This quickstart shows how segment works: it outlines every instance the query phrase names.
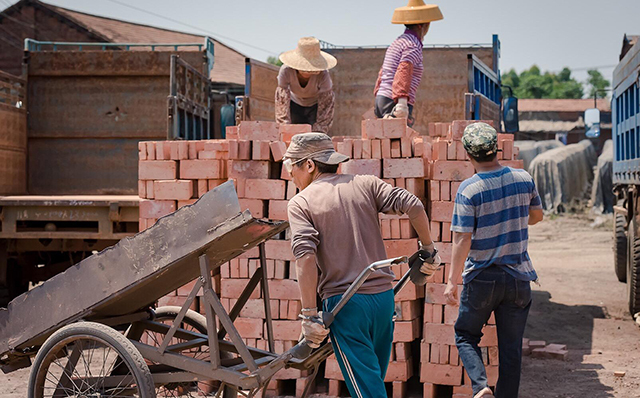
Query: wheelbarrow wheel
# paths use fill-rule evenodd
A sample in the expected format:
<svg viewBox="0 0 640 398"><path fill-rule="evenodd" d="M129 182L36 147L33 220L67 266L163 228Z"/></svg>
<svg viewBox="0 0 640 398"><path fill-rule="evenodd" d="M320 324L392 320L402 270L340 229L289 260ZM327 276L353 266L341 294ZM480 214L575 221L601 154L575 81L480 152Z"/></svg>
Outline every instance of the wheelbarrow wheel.
<svg viewBox="0 0 640 398"><path fill-rule="evenodd" d="M169 385L158 386L156 390L157 397L202 397L213 396L219 384L218 382L196 382L192 383L173 383ZM206 317L192 310L188 310L185 315L179 328L189 331L207 335ZM154 310L155 314L155 321L171 325L181 309L181 307L175 306L163 306ZM209 356L209 348L206 346L190 349L180 354L191 356L196 359L208 360ZM143 336L147 344L159 347L162 342L163 336L157 333L147 330ZM237 397L237 392L231 388L225 387L223 391L222 397L227 398L233 398ZM221 358L230 358L232 354L221 352ZM174 338L171 342L173 345L184 341L180 339Z"/></svg>
<svg viewBox="0 0 640 398"><path fill-rule="evenodd" d="M81 322L63 327L48 338L36 355L29 378L28 398L91 397L127 397L150 398L156 397L152 376L143 357L131 342L124 336L108 326L91 322Z"/></svg>

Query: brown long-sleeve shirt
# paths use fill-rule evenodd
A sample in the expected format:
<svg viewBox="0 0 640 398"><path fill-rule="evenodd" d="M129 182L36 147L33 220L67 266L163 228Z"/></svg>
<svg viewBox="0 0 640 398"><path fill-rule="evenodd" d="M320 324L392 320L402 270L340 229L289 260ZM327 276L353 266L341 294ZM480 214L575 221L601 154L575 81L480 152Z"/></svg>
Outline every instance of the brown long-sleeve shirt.
<svg viewBox="0 0 640 398"><path fill-rule="evenodd" d="M395 188L375 176L328 174L320 177L288 202L288 216L292 235L291 239L293 254L297 259L309 253L315 253L320 271L318 291L322 299L344 293L362 270L372 263L387 258L379 227L378 213L393 214L406 214L412 219L424 211L424 206L416 196L401 188ZM392 288L393 274L388 268L374 272L357 293L372 294L383 292Z"/></svg>

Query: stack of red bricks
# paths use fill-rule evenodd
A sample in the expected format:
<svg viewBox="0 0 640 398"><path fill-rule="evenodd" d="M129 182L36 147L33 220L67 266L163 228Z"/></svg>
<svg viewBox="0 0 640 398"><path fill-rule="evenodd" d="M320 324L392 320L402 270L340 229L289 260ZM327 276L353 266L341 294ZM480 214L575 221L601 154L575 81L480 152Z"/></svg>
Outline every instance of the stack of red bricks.
<svg viewBox="0 0 640 398"><path fill-rule="evenodd" d="M455 121L451 123L430 123L429 128L429 137L424 139L431 142L432 153L427 178L428 194L429 198L428 211L430 218L432 235L445 265L426 286L423 318L424 330L421 346L421 366L420 379L424 384L424 397L436 397L444 391L452 391L452 397L460 398L472 396L470 381L463 368L455 345L454 324L458 315L458 306L447 305L444 296L446 280L451 264L452 241L451 224L454 203L456 194L461 182L473 175L474 171L461 141L464 128L475 121ZM480 344L490 386L495 386L498 374L498 352L495 322L493 316L483 330L484 336ZM513 135L499 134L499 148L503 150L498 153L501 164L522 168L522 161L514 160ZM461 277L457 282L459 286L458 291L462 289Z"/></svg>
<svg viewBox="0 0 640 398"><path fill-rule="evenodd" d="M425 178L430 152L423 152L424 146L422 140L415 131L407 127L405 119L374 119L362 121L362 138L344 137L335 137L334 141L337 151L353 159L341 165L340 172L347 174L359 174L374 175L381 178L393 186L407 189L426 204ZM384 381L392 384L393 397L405 397L407 382L414 374L418 358L413 356L413 351L417 352L421 329L421 310L424 290L410 283L395 297L397 318L395 324L391 361ZM387 215L380 214L379 218L381 231L388 257L410 255L418 249L418 240L407 216ZM327 360L325 376L329 381L329 396L337 396L346 392L343 387L343 378L336 359L333 355ZM408 270L408 266L396 266L393 270L397 280Z"/></svg>
<svg viewBox="0 0 640 398"><path fill-rule="evenodd" d="M342 173L376 175L394 186L408 189L424 202L430 217L433 237L446 265L423 290L410 283L396 298L396 321L392 354L386 381L392 383L393 396L404 397L408 379L417 374L419 358L420 379L424 384L424 397L432 397L443 385L457 397L470 397L471 391L455 348L453 328L458 309L445 304L443 296L445 277L451 261L451 238L450 225L454 197L460 182L474 173L460 140L463 129L470 121L429 124L429 136L420 136L399 119L363 120L361 138L334 137L335 149L353 159L339 167ZM242 209L249 209L254 217L287 220L286 203L298 192L279 162L292 136L310 130L308 125L278 125L272 122L244 122L238 127L228 128L226 140L150 142L140 143L139 193L142 200L140 207L140 230L148 228L159 218L193 202L209 190L230 179L234 180ZM301 308L293 258L287 232L265 243L266 268L270 289L270 306L275 337L275 351L279 353L293 346L300 336L300 324L297 318ZM215 287L226 309L231 310L253 273L259 266L258 250L254 249L223 265L218 276L214 277ZM380 226L388 257L410 255L418 249L417 236L406 216L380 215ZM264 307L258 288L234 323L248 345L267 350ZM295 388L298 396L308 381L306 374L290 369L280 372L269 386L268 395L280 395ZM490 381L494 383L497 376L497 347L494 325L489 325L482 343ZM337 361L332 357L327 360L325 375L329 380L329 396L337 396L345 393ZM521 161L515 161L512 135L500 135L501 155L510 166L522 167ZM159 305L181 305L190 291L191 284L162 299ZM398 280L407 270L406 265L393 270ZM194 309L200 308L196 299Z"/></svg>

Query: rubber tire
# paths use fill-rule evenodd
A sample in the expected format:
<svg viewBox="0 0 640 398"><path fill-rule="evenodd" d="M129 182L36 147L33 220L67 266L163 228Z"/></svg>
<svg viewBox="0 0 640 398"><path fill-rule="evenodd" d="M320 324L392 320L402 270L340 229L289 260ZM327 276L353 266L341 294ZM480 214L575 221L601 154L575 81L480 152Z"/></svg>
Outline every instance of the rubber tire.
<svg viewBox="0 0 640 398"><path fill-rule="evenodd" d="M35 385L40 367L52 348L69 337L87 335L98 339L109 345L116 351L131 370L140 391L140 398L156 398L153 379L148 367L143 357L140 353L130 341L120 333L108 326L92 322L79 322L61 328L48 338L39 350L36 356L30 372L28 390L28 398L36 398L35 393Z"/></svg>
<svg viewBox="0 0 640 398"><path fill-rule="evenodd" d="M207 335L206 317L199 313L190 309L186 313L183 319L183 322L195 328L199 333ZM154 310L156 321L160 321L174 319L182 308L178 306L162 306ZM227 387L223 390L222 397L225 398L236 398L238 394L234 389ZM233 356L229 353L221 353L221 359L230 358Z"/></svg>
<svg viewBox="0 0 640 398"><path fill-rule="evenodd" d="M629 254L627 272L627 280L629 307L632 318L635 314L640 312L640 237L635 237L635 225L631 223L628 230L629 242Z"/></svg>
<svg viewBox="0 0 640 398"><path fill-rule="evenodd" d="M627 233L625 228L626 220L624 215L617 213L616 212L614 222L614 232L613 230L614 238L613 248L614 254L614 265L615 273L619 281L623 283L627 282L627 269L628 247L628 240Z"/></svg>

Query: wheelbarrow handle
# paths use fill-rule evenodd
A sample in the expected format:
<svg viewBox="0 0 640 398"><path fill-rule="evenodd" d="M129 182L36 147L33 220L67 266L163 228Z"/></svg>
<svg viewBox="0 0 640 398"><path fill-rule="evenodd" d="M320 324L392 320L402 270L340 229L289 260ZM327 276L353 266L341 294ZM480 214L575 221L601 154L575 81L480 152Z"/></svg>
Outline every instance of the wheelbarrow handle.
<svg viewBox="0 0 640 398"><path fill-rule="evenodd" d="M361 272L356 279L342 296L332 311L322 311L323 325L328 328L333 322L335 317L373 272L380 269L394 265L406 263L410 260L407 256L402 256L394 258L382 260L372 263ZM298 344L291 349L294 358L303 359L310 355L312 349L307 343L304 337ZM410 274L407 272L398 283L394 289L394 296L407 282ZM396 290L399 284L400 288Z"/></svg>

